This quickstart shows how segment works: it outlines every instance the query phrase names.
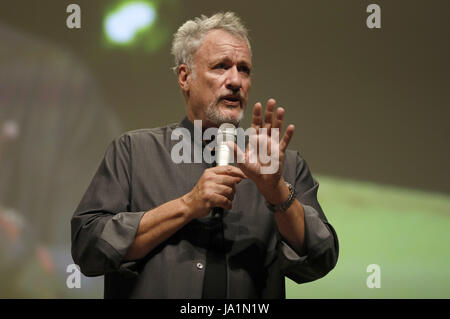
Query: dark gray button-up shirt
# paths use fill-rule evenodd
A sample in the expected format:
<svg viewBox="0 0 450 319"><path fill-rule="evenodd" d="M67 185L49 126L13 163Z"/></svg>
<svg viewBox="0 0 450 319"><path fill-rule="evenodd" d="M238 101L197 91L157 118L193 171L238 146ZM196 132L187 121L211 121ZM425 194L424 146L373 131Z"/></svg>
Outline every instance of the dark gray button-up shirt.
<svg viewBox="0 0 450 319"><path fill-rule="evenodd" d="M212 165L205 163L174 163L171 158L171 150L179 141L171 139L172 131L178 127L185 127L194 136L195 126L186 118L180 123L158 128L133 131L124 134L111 143L99 168L72 218L72 256L86 276L105 275L105 298L201 298L202 294L209 234L205 229L212 217L201 218L190 222L140 260L124 263L124 256L134 240L140 220L144 213L171 200L182 196L192 190L204 171ZM299 283L315 280L325 275L335 266L338 256L338 239L333 227L329 224L317 200L318 184L312 176L307 165L298 152L287 150L282 174L286 181L294 185L298 193L297 198L304 206L307 254L301 257L284 241L277 228L273 213L266 208L264 199L251 180L244 180L237 186L232 209L223 213L223 222L227 272L227 298L285 298L284 275Z"/></svg>

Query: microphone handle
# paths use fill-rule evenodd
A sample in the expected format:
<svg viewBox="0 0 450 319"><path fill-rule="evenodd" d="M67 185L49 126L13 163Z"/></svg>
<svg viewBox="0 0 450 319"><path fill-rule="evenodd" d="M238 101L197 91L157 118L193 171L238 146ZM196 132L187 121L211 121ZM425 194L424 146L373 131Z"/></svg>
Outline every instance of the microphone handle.
<svg viewBox="0 0 450 319"><path fill-rule="evenodd" d="M216 218L222 218L224 213L224 209L220 207L214 207L212 210L212 216Z"/></svg>
<svg viewBox="0 0 450 319"><path fill-rule="evenodd" d="M215 155L216 155L215 166L225 166L232 162L232 153L226 143L230 140L235 140L236 133L235 126L229 123L225 123L220 126L218 130L217 143ZM212 212L212 216L216 218L222 218L224 213L224 209L219 207L214 207Z"/></svg>

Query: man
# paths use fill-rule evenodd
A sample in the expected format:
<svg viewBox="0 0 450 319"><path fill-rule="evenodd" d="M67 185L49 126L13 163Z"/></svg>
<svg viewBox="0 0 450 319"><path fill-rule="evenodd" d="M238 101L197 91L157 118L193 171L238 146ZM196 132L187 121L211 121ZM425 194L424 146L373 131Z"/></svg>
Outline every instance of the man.
<svg viewBox="0 0 450 319"><path fill-rule="evenodd" d="M116 139L110 146L93 180L72 219L72 255L84 274L90 276L105 275L105 297L158 298L285 298L284 275L299 283L314 280L327 274L336 264L338 253L337 237L316 199L318 184L312 177L306 163L297 152L285 150L295 130L290 124L280 141L270 136L271 128L282 130L284 110L276 107L275 99L268 100L264 118L261 104L257 102L253 111L252 126L256 133L249 137L262 145L278 144L278 152L270 155L271 160L277 160L278 171L262 174L260 169L265 165L260 160L250 161L250 147L244 152L233 145L238 165L216 166L206 162L177 164L172 160L171 151L175 143L171 138L174 131L181 128L187 129L191 137L207 129L226 123L238 124L246 106L251 83L251 53L246 30L237 16L228 12L186 22L175 34L172 49L175 58L178 81L186 102L186 117L181 123L159 128L129 132ZM201 120L202 127L193 125L195 120ZM223 211L216 215L212 213L218 209Z"/></svg>

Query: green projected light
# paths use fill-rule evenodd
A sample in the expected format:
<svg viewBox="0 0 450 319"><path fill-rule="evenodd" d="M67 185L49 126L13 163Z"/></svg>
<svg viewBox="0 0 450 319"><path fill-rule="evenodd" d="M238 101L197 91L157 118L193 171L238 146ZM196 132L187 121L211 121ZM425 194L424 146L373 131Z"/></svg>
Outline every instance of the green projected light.
<svg viewBox="0 0 450 319"><path fill-rule="evenodd" d="M150 2L131 2L129 1L122 4L115 10L107 15L104 26L107 37L112 43L125 45L130 44L136 37L137 32L151 28L156 18L156 12L153 6Z"/></svg>
<svg viewBox="0 0 450 319"><path fill-rule="evenodd" d="M109 4L105 11L103 22L103 32L105 49L135 49L154 52L156 51L169 41L175 28L172 24L179 11L179 0L117 0Z"/></svg>
<svg viewBox="0 0 450 319"><path fill-rule="evenodd" d="M346 180L321 176L317 176L320 185L318 197L328 219L335 229L339 238L340 250L339 260L335 269L325 277L314 282L298 285L287 278L286 282L286 296L290 298L450 298L450 250L448 246L450 242L450 195L433 193L363 182ZM381 270L381 288L368 288L366 281L369 275L366 267L371 264L378 264Z"/></svg>

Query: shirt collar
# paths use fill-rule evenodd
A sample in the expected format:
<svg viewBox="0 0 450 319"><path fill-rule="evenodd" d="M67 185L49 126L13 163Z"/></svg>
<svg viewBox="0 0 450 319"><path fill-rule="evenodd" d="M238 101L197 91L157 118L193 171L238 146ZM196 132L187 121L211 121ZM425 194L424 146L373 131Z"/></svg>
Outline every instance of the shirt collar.
<svg viewBox="0 0 450 319"><path fill-rule="evenodd" d="M188 129L192 141L197 142L194 138L195 134L200 134L202 143L202 148L203 148L215 138L215 134L213 135L211 140L204 140L203 137L203 132L202 128L196 127L193 122L191 122L187 116L185 116L179 125L184 128ZM248 138L246 135L245 140L245 146L247 147L248 142Z"/></svg>
<svg viewBox="0 0 450 319"><path fill-rule="evenodd" d="M201 127L199 127L195 126L193 122L192 123L186 115L180 123L180 127L186 128L189 131L191 139L195 144L199 141L194 138L195 137L197 133L201 138L201 143L202 148L203 148L214 139L216 134L213 134L212 138L209 140L204 140L203 135L203 131Z"/></svg>

